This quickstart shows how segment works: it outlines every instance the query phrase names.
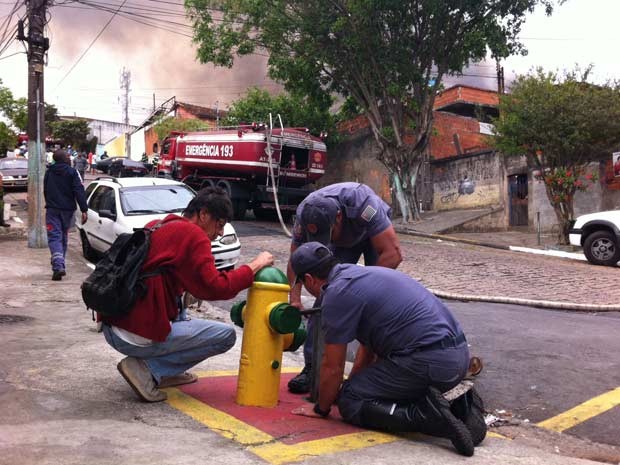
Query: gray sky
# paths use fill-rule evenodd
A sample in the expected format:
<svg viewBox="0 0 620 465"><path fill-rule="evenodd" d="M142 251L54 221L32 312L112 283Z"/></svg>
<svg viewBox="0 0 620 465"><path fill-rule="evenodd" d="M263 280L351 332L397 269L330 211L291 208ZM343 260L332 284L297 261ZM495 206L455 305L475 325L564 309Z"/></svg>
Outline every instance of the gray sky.
<svg viewBox="0 0 620 465"><path fill-rule="evenodd" d="M70 0L56 0L46 32L51 41L48 65L45 71L45 100L58 106L61 113L117 121L121 120L119 77L121 68L125 67L131 70L130 122L137 124L144 119L152 107L154 92L157 104L175 95L179 100L207 106L225 108L230 102L243 95L248 86L255 85L275 92L281 87L267 79L265 69L266 57L256 55L238 60L233 70L198 64L195 59L195 48L189 37L150 27L116 16L107 28L70 73L71 68L111 17L111 13L85 8ZM511 57L503 63L507 80L515 73L524 73L533 67L542 66L546 69L569 69L578 64L584 67L591 63L595 65L594 77L598 81L620 78L620 70L614 24L620 16L620 0L569 0L551 16L547 18L541 10L528 17L521 36L529 51L526 57ZM21 44L16 43L0 57L0 77L16 96L25 96L27 92L27 70L25 53L6 58L9 54L25 50ZM157 14L161 19L182 23L182 0L126 0L125 7L134 7L136 13ZM471 66L460 81L482 87L496 88L495 63L482 63ZM14 4L12 0L0 0L0 25ZM192 29L179 25L156 23L189 36ZM102 5L119 6L123 0L88 0ZM19 11L22 17L26 11L23 6ZM448 85L457 81L449 78Z"/></svg>

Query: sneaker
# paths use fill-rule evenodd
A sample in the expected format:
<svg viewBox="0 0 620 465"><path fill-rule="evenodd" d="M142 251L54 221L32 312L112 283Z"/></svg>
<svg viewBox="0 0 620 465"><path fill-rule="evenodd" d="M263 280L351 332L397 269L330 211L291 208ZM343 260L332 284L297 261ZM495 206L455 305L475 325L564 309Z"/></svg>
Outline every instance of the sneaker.
<svg viewBox="0 0 620 465"><path fill-rule="evenodd" d="M66 271L64 270L55 270L53 271L52 280L54 281L58 281L62 280L62 277L66 275Z"/></svg>
<svg viewBox="0 0 620 465"><path fill-rule="evenodd" d="M298 394L304 394L310 392L312 383L311 376L311 364L306 364L303 369L298 375L291 379L288 383L288 389L291 393Z"/></svg>
<svg viewBox="0 0 620 465"><path fill-rule="evenodd" d="M487 428L484 416L484 406L482 400L474 388L454 400L450 407L453 414L464 423L470 432L475 447L478 445L486 438Z"/></svg>
<svg viewBox="0 0 620 465"><path fill-rule="evenodd" d="M167 394L158 389L152 376L144 360L133 357L126 357L118 363L117 368L123 377L141 399L147 402L159 402L167 399Z"/></svg>
<svg viewBox="0 0 620 465"><path fill-rule="evenodd" d="M198 379L197 375L187 372L178 375L163 377L162 378L158 386L159 389L162 389L180 385L188 384L196 382Z"/></svg>

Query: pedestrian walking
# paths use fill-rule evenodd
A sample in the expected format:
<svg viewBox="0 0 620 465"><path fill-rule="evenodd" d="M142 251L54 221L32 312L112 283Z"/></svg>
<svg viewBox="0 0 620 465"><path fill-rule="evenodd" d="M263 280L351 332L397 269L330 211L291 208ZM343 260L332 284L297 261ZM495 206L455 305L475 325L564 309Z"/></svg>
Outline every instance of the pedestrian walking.
<svg viewBox="0 0 620 465"><path fill-rule="evenodd" d="M44 194L46 206L46 221L48 244L51 254L52 280L59 281L66 275L65 259L68 242L68 232L74 224L74 215L76 208L76 201L80 208L82 224L86 223L88 207L86 203L85 192L78 172L70 166L70 158L65 150L60 149L55 152L53 156L55 164L49 166L44 177Z"/></svg>
<svg viewBox="0 0 620 465"><path fill-rule="evenodd" d="M95 174L95 165L94 154L91 152L89 152L88 155L88 169L90 170L90 174Z"/></svg>
<svg viewBox="0 0 620 465"><path fill-rule="evenodd" d="M75 168L78 172L83 183L85 179L85 173L88 166L88 162L85 156L84 152L79 152L75 161Z"/></svg>
<svg viewBox="0 0 620 465"><path fill-rule="evenodd" d="M329 247L341 263L356 263L363 254L365 266L374 265L395 269L402 260L399 241L391 221L391 208L369 187L361 183L346 182L327 186L312 193L298 206L291 245L291 254L302 244L312 241L317 241ZM288 389L294 393L310 392L311 382L312 354L312 338L308 338L304 346L304 367L301 373L288 382ZM290 294L290 304L301 309L301 283L293 284ZM287 271L289 281L293 282L294 274L289 260ZM307 328L310 335L314 324L314 317L308 320Z"/></svg>

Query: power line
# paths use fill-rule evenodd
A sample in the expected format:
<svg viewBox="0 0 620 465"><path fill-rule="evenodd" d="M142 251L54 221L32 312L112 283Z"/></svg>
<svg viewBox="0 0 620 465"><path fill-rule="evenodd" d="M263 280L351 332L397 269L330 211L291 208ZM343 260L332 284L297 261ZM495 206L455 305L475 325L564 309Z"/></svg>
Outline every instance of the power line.
<svg viewBox="0 0 620 465"><path fill-rule="evenodd" d="M120 9L120 8L113 14L100 31L74 64L63 77L57 85L54 90L58 89L58 88L66 78L73 70L90 49L93 45L106 29L115 17ZM123 4L121 6L125 4L126 0L123 0Z"/></svg>

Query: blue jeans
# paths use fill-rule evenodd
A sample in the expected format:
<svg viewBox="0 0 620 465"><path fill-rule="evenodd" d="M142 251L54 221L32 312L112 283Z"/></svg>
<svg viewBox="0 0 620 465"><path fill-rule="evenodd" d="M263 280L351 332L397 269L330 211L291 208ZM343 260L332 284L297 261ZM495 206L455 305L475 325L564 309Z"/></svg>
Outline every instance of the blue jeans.
<svg viewBox="0 0 620 465"><path fill-rule="evenodd" d="M51 265L53 271L65 271L65 259L68 242L68 234L69 230L74 224L74 211L63 210L48 208L46 210L46 223L48 244L51 254Z"/></svg>
<svg viewBox="0 0 620 465"><path fill-rule="evenodd" d="M234 346L236 339L236 334L233 326L209 320L194 319L173 322L171 331L164 342L156 342L146 347L135 346L126 342L117 336L108 324L103 326L103 332L107 342L116 350L125 355L141 359L145 361L155 381L159 384L162 378L180 374L208 358L226 352Z"/></svg>
<svg viewBox="0 0 620 465"><path fill-rule="evenodd" d="M351 248L335 247L330 247L334 255L340 263L349 263L356 264L360 258L363 254L364 258L364 263L367 267L376 265L378 259L378 255L376 251L373 247L369 239ZM304 345L304 360L306 366L312 362L313 343L312 338L313 330L316 319L310 316L306 324L306 328L308 336ZM319 306L318 298L314 303L313 307Z"/></svg>

